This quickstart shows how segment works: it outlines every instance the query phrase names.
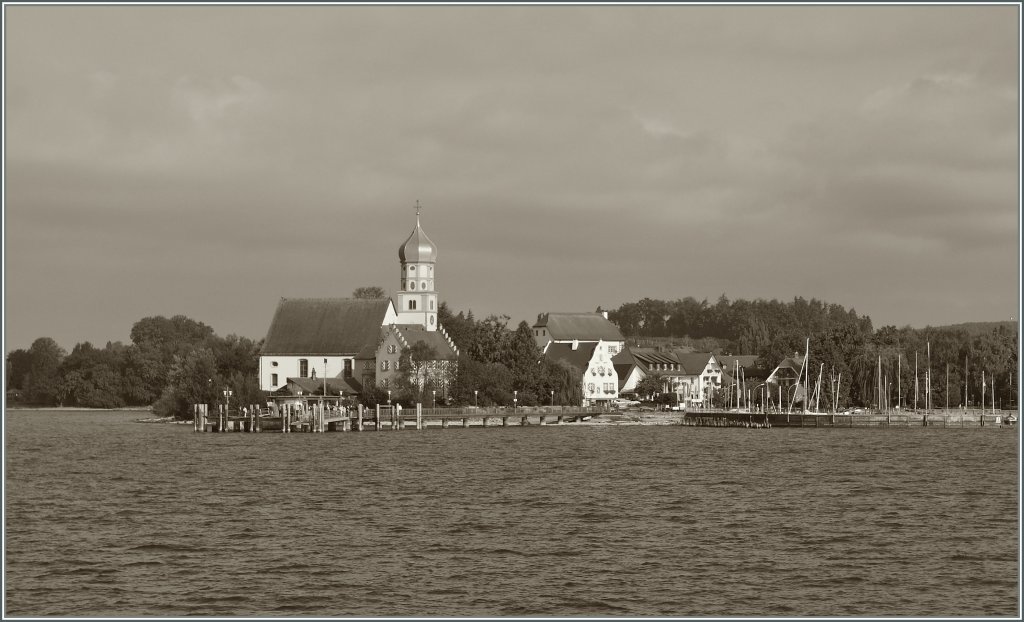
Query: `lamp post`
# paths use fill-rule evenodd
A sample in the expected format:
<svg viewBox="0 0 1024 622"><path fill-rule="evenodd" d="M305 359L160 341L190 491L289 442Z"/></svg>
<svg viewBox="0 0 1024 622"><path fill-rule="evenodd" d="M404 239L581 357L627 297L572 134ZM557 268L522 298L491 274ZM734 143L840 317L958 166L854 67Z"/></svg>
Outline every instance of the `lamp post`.
<svg viewBox="0 0 1024 622"><path fill-rule="evenodd" d="M229 412L229 408L230 398L233 394L231 390L225 389L223 393L225 397L225 403L224 424L221 428L220 432L225 432L227 427Z"/></svg>
<svg viewBox="0 0 1024 622"><path fill-rule="evenodd" d="M478 390L474 390L474 406L477 407L478 407Z"/></svg>
<svg viewBox="0 0 1024 622"><path fill-rule="evenodd" d="M551 405L553 408L554 402L554 390L551 390Z"/></svg>
<svg viewBox="0 0 1024 622"><path fill-rule="evenodd" d="M514 389L514 414L517 410L517 401L518 401L517 397L518 391Z"/></svg>
<svg viewBox="0 0 1024 622"><path fill-rule="evenodd" d="M758 389L760 389L760 387L765 386L766 383L761 383L754 387L753 391L754 395L758 395ZM764 409L764 401L762 398L761 404L762 412Z"/></svg>
<svg viewBox="0 0 1024 622"><path fill-rule="evenodd" d="M390 409L391 403L391 390L389 390L387 391L388 395L388 405Z"/></svg>
<svg viewBox="0 0 1024 622"><path fill-rule="evenodd" d="M436 390L432 390L432 408L433 410L436 406Z"/></svg>

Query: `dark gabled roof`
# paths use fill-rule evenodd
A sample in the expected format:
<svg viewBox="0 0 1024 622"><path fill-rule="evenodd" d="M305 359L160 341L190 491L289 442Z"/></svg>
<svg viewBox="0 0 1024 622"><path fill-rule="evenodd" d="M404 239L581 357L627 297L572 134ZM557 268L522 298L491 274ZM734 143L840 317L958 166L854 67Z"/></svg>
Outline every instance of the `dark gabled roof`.
<svg viewBox="0 0 1024 622"><path fill-rule="evenodd" d="M757 355L722 355L717 357L719 362L723 369L727 368L731 370L734 370L735 363L738 361L740 367L748 369L755 367L755 364L758 357Z"/></svg>
<svg viewBox="0 0 1024 622"><path fill-rule="evenodd" d="M677 352L676 356L683 369L690 375L698 375L702 373L714 354L709 352L697 353L689 353Z"/></svg>
<svg viewBox="0 0 1024 622"><path fill-rule="evenodd" d="M547 358L557 361L564 361L574 366L582 371L586 370L596 348L597 343L580 343L574 351L571 344L567 343L551 343L547 348L544 354Z"/></svg>
<svg viewBox="0 0 1024 622"><path fill-rule="evenodd" d="M600 313L548 313L540 317L534 328L545 328L552 339L559 340L576 339L582 341L624 341L624 337L617 327Z"/></svg>
<svg viewBox="0 0 1024 622"><path fill-rule="evenodd" d="M325 381L321 378L301 377L290 377L284 386L273 392L277 395L295 395L294 388L301 389L305 395L323 395ZM336 395L340 392L347 394L359 394L362 386L353 378L340 378L336 377L326 379L327 395Z"/></svg>
<svg viewBox="0 0 1024 622"><path fill-rule="evenodd" d="M630 347L624 348L611 359L614 368L618 377L618 387L620 391L628 379L628 377L634 368L640 366L632 353Z"/></svg>
<svg viewBox="0 0 1024 622"><path fill-rule="evenodd" d="M420 325L407 325L403 324L394 326L402 336L410 347L421 341L433 349L437 352L437 360L453 360L457 359L457 355L443 335L437 331L429 331Z"/></svg>
<svg viewBox="0 0 1024 622"><path fill-rule="evenodd" d="M288 355L311 354L353 355L369 344L376 344L379 337L380 328L390 304L390 299L367 300L363 299L313 298L291 299L281 298L267 334L262 353L266 355Z"/></svg>

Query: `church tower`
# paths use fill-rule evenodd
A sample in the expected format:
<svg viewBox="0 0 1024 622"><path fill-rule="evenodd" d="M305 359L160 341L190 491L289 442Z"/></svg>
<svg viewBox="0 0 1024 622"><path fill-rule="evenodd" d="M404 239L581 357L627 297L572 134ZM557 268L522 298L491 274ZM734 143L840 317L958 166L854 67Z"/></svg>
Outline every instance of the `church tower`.
<svg viewBox="0 0 1024 622"><path fill-rule="evenodd" d="M437 296L434 285L434 270L437 254L437 247L426 235L420 226L420 207L417 201L416 225L411 235L399 248L399 257L401 269L399 292L395 295L395 305L398 316L396 324L419 324L429 331L437 331Z"/></svg>

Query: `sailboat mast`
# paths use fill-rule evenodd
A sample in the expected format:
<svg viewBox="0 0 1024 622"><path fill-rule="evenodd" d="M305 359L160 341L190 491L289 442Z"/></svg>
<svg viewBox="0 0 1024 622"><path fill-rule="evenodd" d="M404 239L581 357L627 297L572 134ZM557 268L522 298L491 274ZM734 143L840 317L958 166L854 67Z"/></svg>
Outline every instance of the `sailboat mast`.
<svg viewBox="0 0 1024 622"><path fill-rule="evenodd" d="M927 363L928 367L927 372L927 383L926 387L927 391L926 396L927 409L930 414L932 408L931 393L931 379L930 352L930 341L926 342L927 346Z"/></svg>
<svg viewBox="0 0 1024 622"><path fill-rule="evenodd" d="M918 378L918 350L913 350L913 412L918 412L918 387L919 383Z"/></svg>
<svg viewBox="0 0 1024 622"><path fill-rule="evenodd" d="M897 376L898 382L897 409L901 406L901 399L902 395L901 388L901 353L898 353L898 372Z"/></svg>

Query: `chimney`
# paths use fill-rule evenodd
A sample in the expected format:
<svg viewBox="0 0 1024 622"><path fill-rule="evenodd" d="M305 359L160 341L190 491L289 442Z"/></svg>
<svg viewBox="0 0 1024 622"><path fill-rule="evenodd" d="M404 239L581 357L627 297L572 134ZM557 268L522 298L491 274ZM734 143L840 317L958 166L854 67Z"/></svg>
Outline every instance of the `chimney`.
<svg viewBox="0 0 1024 622"><path fill-rule="evenodd" d="M578 339L574 339L572 343L572 350L578 350L579 344L579 343Z"/></svg>
<svg viewBox="0 0 1024 622"><path fill-rule="evenodd" d="M608 317L608 312L606 311L602 311L602 315L607 321Z"/></svg>

